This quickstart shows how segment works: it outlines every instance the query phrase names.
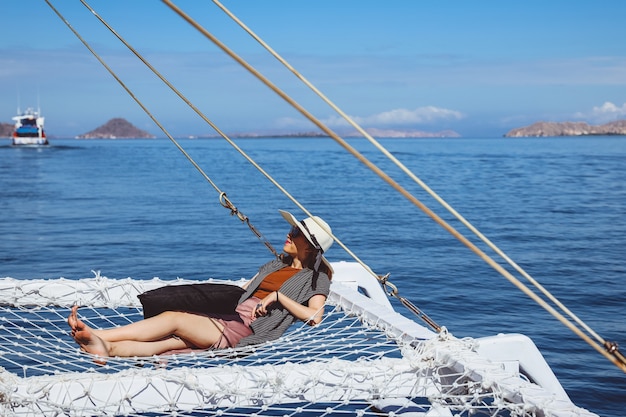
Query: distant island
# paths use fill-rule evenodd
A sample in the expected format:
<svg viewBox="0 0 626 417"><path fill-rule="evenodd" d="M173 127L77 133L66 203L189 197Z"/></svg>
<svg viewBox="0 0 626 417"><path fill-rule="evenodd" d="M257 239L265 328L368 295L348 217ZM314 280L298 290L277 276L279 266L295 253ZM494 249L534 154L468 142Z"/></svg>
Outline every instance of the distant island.
<svg viewBox="0 0 626 417"><path fill-rule="evenodd" d="M113 118L103 125L91 131L81 135L76 136L76 139L117 139L140 138L155 138L155 136L147 132L137 128L123 118Z"/></svg>
<svg viewBox="0 0 626 417"><path fill-rule="evenodd" d="M626 120L620 120L600 125L590 125L584 122L538 122L528 126L514 129L503 135L506 137L544 137L567 136L589 136L594 135L598 136L609 135L626 135Z"/></svg>
<svg viewBox="0 0 626 417"><path fill-rule="evenodd" d="M14 128L14 124L6 123L0 123L0 138L3 137L9 138L12 134Z"/></svg>
<svg viewBox="0 0 626 417"><path fill-rule="evenodd" d="M398 130L386 129L368 128L364 130L374 137L381 138L459 138L462 136L453 130L445 130L437 132L429 132L413 130ZM267 137L278 138L295 138L328 137L327 133L320 131L309 131L311 132L273 133L255 133L251 132L247 133L238 133L228 134L232 138L263 138ZM342 137L363 137L359 132L355 131L338 135ZM215 133L214 135L198 136L193 136L199 138L216 138L221 137Z"/></svg>

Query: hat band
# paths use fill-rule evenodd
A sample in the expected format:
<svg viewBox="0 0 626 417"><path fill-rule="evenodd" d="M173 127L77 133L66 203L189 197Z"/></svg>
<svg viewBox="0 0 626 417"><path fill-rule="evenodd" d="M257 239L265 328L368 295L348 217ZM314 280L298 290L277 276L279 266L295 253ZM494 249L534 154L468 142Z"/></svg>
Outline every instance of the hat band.
<svg viewBox="0 0 626 417"><path fill-rule="evenodd" d="M316 255L316 258L314 266L314 271L319 271L319 267L320 267L323 257L324 250L323 249L315 237L315 235L311 233L306 224L304 221L300 221L301 224L311 238L313 244L318 251Z"/></svg>
<svg viewBox="0 0 626 417"><path fill-rule="evenodd" d="M323 249L315 237L315 235L311 233L306 224L304 221L300 221L301 224L304 228L310 237L315 248L319 250L321 253L325 253Z"/></svg>
<svg viewBox="0 0 626 417"><path fill-rule="evenodd" d="M319 271L319 268L323 257L322 252L321 250L317 252L314 267L314 271Z"/></svg>

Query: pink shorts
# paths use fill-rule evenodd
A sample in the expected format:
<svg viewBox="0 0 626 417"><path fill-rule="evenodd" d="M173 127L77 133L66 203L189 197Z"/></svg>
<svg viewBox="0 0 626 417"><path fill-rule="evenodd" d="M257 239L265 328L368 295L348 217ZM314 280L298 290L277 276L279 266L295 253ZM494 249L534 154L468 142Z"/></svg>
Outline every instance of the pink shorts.
<svg viewBox="0 0 626 417"><path fill-rule="evenodd" d="M236 314L219 314L210 316L215 320L222 325L224 329L220 338L210 349L222 349L230 347L235 347L241 339L252 334L252 331L249 326L254 320L252 313L257 305L261 300L256 297L251 297L239 305L235 310Z"/></svg>

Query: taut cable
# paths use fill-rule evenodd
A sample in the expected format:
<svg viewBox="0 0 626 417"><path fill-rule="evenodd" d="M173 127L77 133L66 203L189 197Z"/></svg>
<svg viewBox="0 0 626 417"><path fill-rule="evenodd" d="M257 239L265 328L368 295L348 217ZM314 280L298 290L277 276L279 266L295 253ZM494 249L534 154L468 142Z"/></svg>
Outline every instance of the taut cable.
<svg viewBox="0 0 626 417"><path fill-rule="evenodd" d="M314 216L280 184L261 167L194 105L134 48L119 35L85 0L81 0L84 6L132 52L160 79L232 146L298 207L309 216ZM236 215L243 222L247 223L252 231L268 248L274 255L279 256L269 242L250 224L249 219L236 209L226 197L225 193L221 191L202 169L158 121L115 73L89 45L59 12L53 6L50 2L46 0L48 4L78 38L127 92L151 118L157 125L203 176L220 194L220 204L231 211L231 215ZM360 264L375 277L376 275L369 267L344 245L342 241L325 228L325 226L312 218L321 227ZM435 323L421 311L421 317L427 318L427 322Z"/></svg>
<svg viewBox="0 0 626 417"><path fill-rule="evenodd" d="M218 7L291 72L363 136L378 149L407 175L438 202L473 233L505 261L530 282L551 301L589 333L600 343L606 346L613 346L614 343L606 341L581 319L571 311L567 307L513 260L500 248L482 233L470 222L459 213L381 144L307 79L286 60L218 0L211 0ZM606 347L607 351L611 351L615 349Z"/></svg>
<svg viewBox="0 0 626 417"><path fill-rule="evenodd" d="M223 51L256 77L267 86L336 141L350 153L376 173L384 180L408 199L418 205L423 205L397 183L345 141L271 82L254 68L230 49L187 14L169 0L161 0L166 4L175 12L206 37ZM335 241L340 246L357 262L369 273L378 280L379 276L353 252L338 238L321 224L314 219L318 225L328 233ZM421 318L436 331L440 331L441 327L437 325L424 313L420 311L419 317ZM314 216L296 200L292 198L292 200L300 209L310 217Z"/></svg>
<svg viewBox="0 0 626 417"><path fill-rule="evenodd" d="M236 215L241 221L247 225L250 229L277 258L279 255L266 238L250 223L249 218L239 211L228 199L226 195L195 161L156 118L128 87L89 44L72 26L66 18L53 6L49 0L45 0L48 5L100 63L114 78L131 97L162 131L166 136L178 149L205 179L220 194L220 204L231 211L231 215ZM105 26L115 33L110 27L85 1L81 1Z"/></svg>
<svg viewBox="0 0 626 417"><path fill-rule="evenodd" d="M115 30L84 0L79 1L142 62L163 82L219 134L285 195L323 229L362 266L370 273L377 278L379 277L338 238L322 224L318 222L310 212L283 187L239 147L172 84ZM231 211L231 215L236 215L242 222L246 223L251 230L275 256L279 256L267 239L250 223L249 219L233 206L227 198L225 193L218 189L214 183L182 147L151 114L147 109L134 95L123 82L69 24L51 4L46 0L49 5L91 52L143 109L196 168L214 187L220 194L220 204ZM435 330L439 332L441 327L416 307L412 305L410 309ZM407 304L397 294L397 287L393 292L394 296L398 297L403 304Z"/></svg>
<svg viewBox="0 0 626 417"><path fill-rule="evenodd" d="M170 1L162 0L170 7L200 31L219 47L241 64L269 87L346 149L417 206L499 272L530 297L537 302L573 331L626 372L626 361L619 351L616 343L603 341L606 353L595 343L575 327L560 314L538 297L523 284L452 228L418 200L403 189L376 166L370 162L324 125L272 84L264 77L224 46L216 39L193 21L185 18ZM220 203L227 208L243 222L247 223L256 236L263 240L261 234L250 224L249 219L235 208L225 195L167 131L123 82L73 28L65 18L46 0L46 2L52 9L147 114L205 178L220 194ZM87 8L149 67L209 124L238 150L238 147L198 110L128 44L89 6L82 0L81 1ZM307 214L312 215L253 161L248 159L253 164ZM497 248L493 244L492 248L531 282L535 281ZM332 236L337 242L372 274L376 275L338 239ZM416 308L408 307L418 313L432 327L438 330L438 326ZM269 242L265 241L265 245L276 255ZM557 300L556 303L567 312L571 313ZM537 282L538 288L546 292ZM587 328L593 334L599 338L594 332ZM418 184L422 182L416 177ZM383 152L389 154L383 147ZM470 230L475 229L470 224ZM395 289L392 293L397 296ZM406 305L401 297L398 298ZM240 150L244 157L248 157ZM453 213L457 213L450 207ZM488 245L492 245L487 239ZM478 232L479 237L483 235ZM427 191L431 190L426 186ZM448 205L443 201L444 206Z"/></svg>
<svg viewBox="0 0 626 417"><path fill-rule="evenodd" d="M263 175L289 199L304 212L310 217L314 217L307 209L253 159L221 130L171 83L133 47L120 36L103 18L98 15L96 11L85 2L85 0L80 0L91 12L96 17L142 62L164 83L177 95L224 139L239 153ZM376 276L374 272L342 243L338 238L328 231L327 231L339 245L343 247L353 258L372 274ZM187 155L176 141L168 135L168 136L185 155ZM265 239L266 246L275 254L277 253ZM201 171L208 180L208 178L194 162L194 166ZM254 233L259 236L259 232L253 229ZM326 229L322 224L318 223L321 228Z"/></svg>
<svg viewBox="0 0 626 417"><path fill-rule="evenodd" d="M619 356L609 352L583 332L560 313L536 294L518 279L496 262L489 256L407 191L378 167L366 158L339 136L300 105L244 60L236 54L170 0L161 0L181 17L263 83L333 139L395 189L461 242L519 289L545 309L567 327L626 373L626 362L622 361ZM370 268L365 268L378 278ZM343 248L352 254L342 243Z"/></svg>

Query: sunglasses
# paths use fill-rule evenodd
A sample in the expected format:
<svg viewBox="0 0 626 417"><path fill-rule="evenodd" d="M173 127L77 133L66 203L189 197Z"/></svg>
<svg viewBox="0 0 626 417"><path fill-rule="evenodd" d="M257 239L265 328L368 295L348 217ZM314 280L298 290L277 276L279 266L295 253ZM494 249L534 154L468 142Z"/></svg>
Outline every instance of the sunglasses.
<svg viewBox="0 0 626 417"><path fill-rule="evenodd" d="M292 239L302 235L302 231L298 227L294 226L293 225L288 234Z"/></svg>
<svg viewBox="0 0 626 417"><path fill-rule="evenodd" d="M309 235L314 247L319 250L323 253L323 251L320 246L316 239L315 235L310 232L308 228L304 222L300 222ZM304 236L304 234L300 228L296 226L292 226L288 235L291 239L297 238L299 236ZM309 240L308 237L307 240Z"/></svg>

